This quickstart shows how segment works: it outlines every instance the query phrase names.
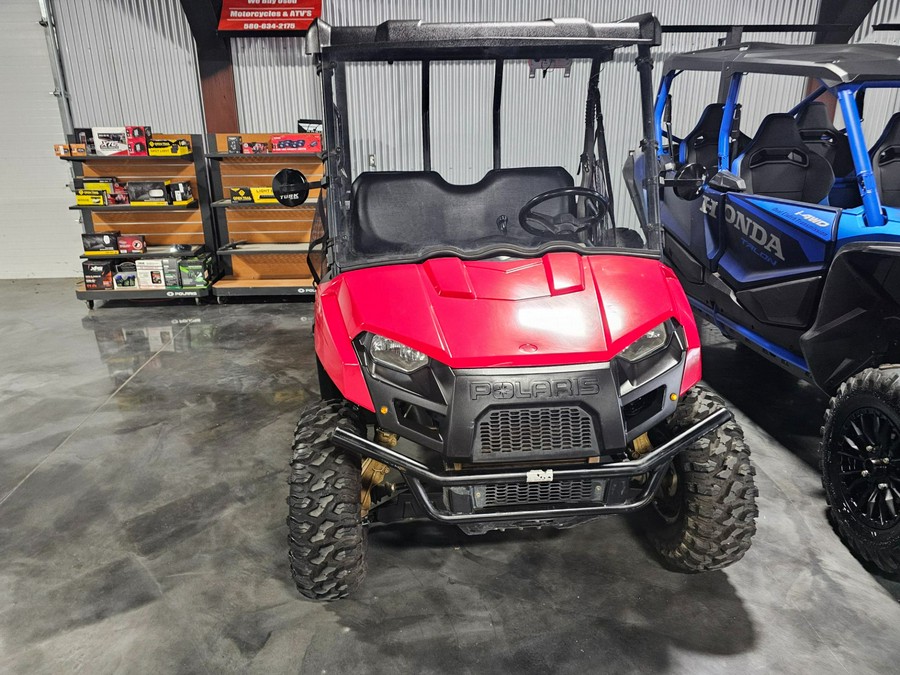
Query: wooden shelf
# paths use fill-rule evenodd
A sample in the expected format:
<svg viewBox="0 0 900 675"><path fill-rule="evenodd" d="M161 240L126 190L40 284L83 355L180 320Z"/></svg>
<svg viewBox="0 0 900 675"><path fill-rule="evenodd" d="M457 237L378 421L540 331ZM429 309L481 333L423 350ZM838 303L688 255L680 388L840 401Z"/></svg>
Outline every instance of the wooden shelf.
<svg viewBox="0 0 900 675"><path fill-rule="evenodd" d="M89 155L77 157L67 156L60 157L60 159L68 161L159 161L182 160L193 160L193 151L192 153L181 155L159 156L118 155Z"/></svg>
<svg viewBox="0 0 900 675"><path fill-rule="evenodd" d="M150 206L117 205L111 206L94 206L74 205L69 207L69 210L76 210L102 212L128 212L161 211L183 211L196 210L198 201L194 200L188 204L182 205Z"/></svg>
<svg viewBox="0 0 900 675"><path fill-rule="evenodd" d="M299 296L316 294L312 277L303 277L268 279L250 279L230 277L224 277L212 285L213 294L217 296L243 296L290 295Z"/></svg>
<svg viewBox="0 0 900 675"><path fill-rule="evenodd" d="M85 254L79 257L90 260L95 259L142 259L165 258L179 258L194 257L204 250L204 246L195 246L189 251L171 251L169 246L147 246L145 253L108 253L91 255Z"/></svg>
<svg viewBox="0 0 900 675"><path fill-rule="evenodd" d="M207 153L206 157L210 159L220 160L225 159L248 160L255 160L262 159L266 160L288 158L304 158L324 160L326 154L321 152L315 153L308 152L304 153L288 153L284 152L278 153L257 153L253 154L218 152Z"/></svg>
<svg viewBox="0 0 900 675"><path fill-rule="evenodd" d="M245 243L240 244L235 247L222 247L216 252L220 255L253 255L276 254L304 254L308 252L309 247L309 243Z"/></svg>
<svg viewBox="0 0 900 675"><path fill-rule="evenodd" d="M229 199L223 199L215 201L210 205L214 208L265 209L290 209L299 210L315 208L318 202L317 198L307 200L303 205L295 207L288 207L276 202L272 203L238 202L234 202Z"/></svg>

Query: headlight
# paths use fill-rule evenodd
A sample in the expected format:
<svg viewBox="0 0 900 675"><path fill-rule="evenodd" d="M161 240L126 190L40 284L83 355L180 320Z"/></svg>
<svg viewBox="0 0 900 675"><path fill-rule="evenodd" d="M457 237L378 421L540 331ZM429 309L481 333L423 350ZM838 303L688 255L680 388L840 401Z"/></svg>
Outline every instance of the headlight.
<svg viewBox="0 0 900 675"><path fill-rule="evenodd" d="M411 373L426 365L429 359L426 355L399 342L373 334L369 350L371 356L374 361L383 365L405 373Z"/></svg>
<svg viewBox="0 0 900 675"><path fill-rule="evenodd" d="M658 351L664 347L668 340L668 331L665 322L650 330L633 343L620 352L619 356L630 362L638 361Z"/></svg>

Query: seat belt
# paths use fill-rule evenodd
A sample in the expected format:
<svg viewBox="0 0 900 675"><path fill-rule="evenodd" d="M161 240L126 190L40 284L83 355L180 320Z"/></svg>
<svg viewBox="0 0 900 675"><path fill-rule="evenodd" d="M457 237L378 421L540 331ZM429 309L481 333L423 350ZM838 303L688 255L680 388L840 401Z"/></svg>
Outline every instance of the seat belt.
<svg viewBox="0 0 900 675"><path fill-rule="evenodd" d="M601 99L598 85L601 62L595 59L591 65L585 112L585 126L583 150L580 160L579 171L582 175L581 186L596 190L608 200L608 216L611 227L615 227L615 215L607 149L601 104ZM578 203L577 213L579 217L585 217L585 199Z"/></svg>

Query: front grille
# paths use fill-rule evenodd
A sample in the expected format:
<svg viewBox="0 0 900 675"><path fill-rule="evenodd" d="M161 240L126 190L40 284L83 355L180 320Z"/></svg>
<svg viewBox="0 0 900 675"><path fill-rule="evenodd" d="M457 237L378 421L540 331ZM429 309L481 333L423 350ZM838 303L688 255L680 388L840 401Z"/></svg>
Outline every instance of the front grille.
<svg viewBox="0 0 900 675"><path fill-rule="evenodd" d="M597 487L589 480L579 480L544 483L518 483L490 484L476 489L476 493L483 489L483 502L476 497L476 505L485 507L553 503L572 503L589 501L593 498L602 498L601 487ZM596 484L602 487L602 482Z"/></svg>
<svg viewBox="0 0 900 675"><path fill-rule="evenodd" d="M576 406L548 406L539 408L504 408L491 410L479 420L476 426L475 449L483 456L507 457L521 455L575 455L582 456L595 453L598 448L592 418L585 410Z"/></svg>

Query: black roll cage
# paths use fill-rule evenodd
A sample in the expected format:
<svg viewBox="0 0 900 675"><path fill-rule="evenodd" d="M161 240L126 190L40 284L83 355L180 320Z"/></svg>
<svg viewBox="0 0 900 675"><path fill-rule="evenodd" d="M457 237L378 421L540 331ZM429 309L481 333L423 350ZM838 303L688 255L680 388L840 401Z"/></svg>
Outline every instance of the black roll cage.
<svg viewBox="0 0 900 675"><path fill-rule="evenodd" d="M647 197L647 221L658 233L660 225L658 193L654 186L658 177L656 144L653 131L654 94L650 48L661 44L661 29L658 21L652 14L643 14L619 22L596 24L580 19L547 19L529 22L467 23L428 23L412 20L391 20L376 26L332 26L321 20L316 21L307 34L307 52L317 58L322 81L324 104L323 114L326 155L326 212L324 236L315 244L322 243L332 276L343 271L342 250L346 245L346 225L350 208L352 174L349 139L346 64L354 62L421 61L423 164L425 170L431 170L430 109L430 65L432 61L463 60L495 61L492 119L493 167L501 168L500 126L504 60L529 59L540 62L550 59L588 58L596 64L611 61L616 49L633 46L638 48L636 63L640 81L645 193ZM495 250L473 253L471 258L504 253ZM561 242L559 248L572 248L571 244ZM366 265L348 265L347 269Z"/></svg>

